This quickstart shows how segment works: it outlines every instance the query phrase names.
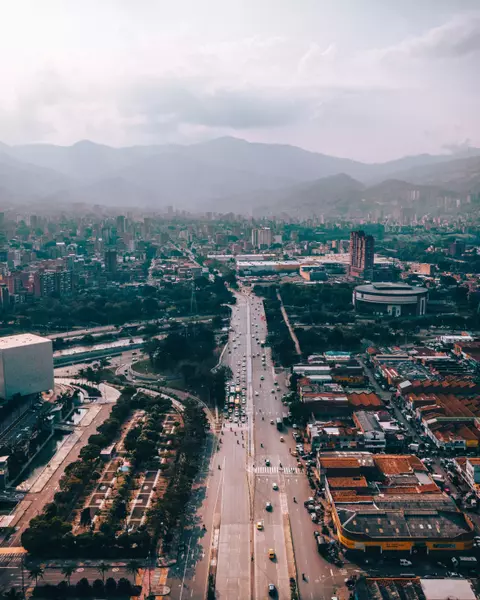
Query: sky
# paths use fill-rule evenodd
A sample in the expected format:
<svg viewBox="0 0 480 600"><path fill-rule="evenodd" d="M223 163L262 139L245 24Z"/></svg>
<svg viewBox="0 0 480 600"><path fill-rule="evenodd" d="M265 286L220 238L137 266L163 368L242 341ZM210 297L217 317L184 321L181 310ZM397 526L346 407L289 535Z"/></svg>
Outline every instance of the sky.
<svg viewBox="0 0 480 600"><path fill-rule="evenodd" d="M10 145L38 142L68 145L84 139L115 146L174 143L189 144L229 135L256 142L292 144L309 150L371 162L381 162L411 154L448 152L471 145L480 147L480 78L477 71L480 58L480 1L472 0L23 0L2 3L0 18L0 82L0 140Z"/></svg>

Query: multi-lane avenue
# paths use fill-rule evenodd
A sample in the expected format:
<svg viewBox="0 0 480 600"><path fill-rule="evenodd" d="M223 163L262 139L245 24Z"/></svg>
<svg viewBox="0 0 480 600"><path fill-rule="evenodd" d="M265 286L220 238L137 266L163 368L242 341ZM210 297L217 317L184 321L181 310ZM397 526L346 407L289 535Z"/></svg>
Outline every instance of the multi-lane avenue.
<svg viewBox="0 0 480 600"><path fill-rule="evenodd" d="M224 421L221 449L216 455L213 470L223 470L222 479L215 502L218 508L218 558L216 576L217 599L266 598L269 592L269 585L273 585L278 598L290 598L290 577L297 578L301 599L329 600L354 568L347 565L340 569L328 562L318 554L313 533L315 528L302 502L312 494L307 479L291 452L295 445L290 429L277 430L276 421L286 410L281 400L286 390L283 372L276 373L268 347L262 348L261 342L266 339L267 329L262 300L246 289L237 294L237 302L232 311L230 339L224 360L231 368L235 383L246 389L245 422Z"/></svg>

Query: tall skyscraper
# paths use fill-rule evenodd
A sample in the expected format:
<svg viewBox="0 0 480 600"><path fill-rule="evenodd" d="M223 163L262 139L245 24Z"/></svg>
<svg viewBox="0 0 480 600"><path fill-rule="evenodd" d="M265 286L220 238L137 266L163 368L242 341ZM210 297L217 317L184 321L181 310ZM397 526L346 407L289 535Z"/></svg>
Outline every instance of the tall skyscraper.
<svg viewBox="0 0 480 600"><path fill-rule="evenodd" d="M365 279L372 280L373 276L374 254L374 238L370 235L366 235L364 231L360 230L351 232L350 237L350 268L349 273L351 276Z"/></svg>
<svg viewBox="0 0 480 600"><path fill-rule="evenodd" d="M105 253L105 270L108 272L112 273L116 272L117 268L117 251L113 249L108 249Z"/></svg>
<svg viewBox="0 0 480 600"><path fill-rule="evenodd" d="M117 231L120 235L121 234L125 233L126 229L126 220L125 216L121 215L120 215L116 217Z"/></svg>
<svg viewBox="0 0 480 600"><path fill-rule="evenodd" d="M272 242L272 229L264 227L266 228L260 228L252 230L252 245L256 248L267 247L271 246Z"/></svg>

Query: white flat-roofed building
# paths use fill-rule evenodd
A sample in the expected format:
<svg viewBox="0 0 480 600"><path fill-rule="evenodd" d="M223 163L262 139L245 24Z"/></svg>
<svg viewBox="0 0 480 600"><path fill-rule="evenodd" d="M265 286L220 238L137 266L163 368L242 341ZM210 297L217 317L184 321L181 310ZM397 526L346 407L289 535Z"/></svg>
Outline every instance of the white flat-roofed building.
<svg viewBox="0 0 480 600"><path fill-rule="evenodd" d="M33 334L20 334L0 338L0 398L8 400L18 393L23 396L43 392L53 388L54 382L52 340Z"/></svg>
<svg viewBox="0 0 480 600"><path fill-rule="evenodd" d="M425 314L428 295L428 288L413 286L402 283L386 283L381 283L365 284L355 287L353 294L353 303L357 312L369 315L386 315L395 317L414 316L421 316Z"/></svg>

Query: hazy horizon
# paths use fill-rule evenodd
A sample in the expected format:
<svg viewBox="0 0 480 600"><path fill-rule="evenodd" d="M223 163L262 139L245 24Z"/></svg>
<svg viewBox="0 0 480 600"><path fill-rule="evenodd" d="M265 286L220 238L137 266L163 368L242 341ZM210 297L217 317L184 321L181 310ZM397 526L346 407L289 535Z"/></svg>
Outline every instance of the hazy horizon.
<svg viewBox="0 0 480 600"><path fill-rule="evenodd" d="M8 144L47 143L70 145L83 138L115 147L175 143L188 144L229 135L253 142L288 144L316 152L368 162L382 162L408 155L445 153L449 148L480 146L480 120L476 106L479 84L475 76L480 48L480 9L476 1L426 0L421 3L406 1L303 0L301 8L286 0L234 0L230 2L181 0L175 4L145 0L133 4L124 0L70 2L21 0L5 5L0 26L0 48L5 59L0 67L4 91L0 105L0 139Z"/></svg>
<svg viewBox="0 0 480 600"><path fill-rule="evenodd" d="M98 146L103 146L115 149L125 149L138 147L163 146L161 142L157 144L128 144L122 145L108 144L88 139L78 139L78 140L63 144L45 141L37 142L13 144L8 144L0 139L0 152L2 144L11 148L19 148L29 146L55 146L61 148L70 148L82 144L92 144ZM234 140L251 144L264 144L272 146L287 146L310 152L317 154L325 154L320 151L312 150L303 147L299 145L286 143L278 141L266 142L261 140L257 141L251 141L245 138L233 135L227 135L223 136L216 136L202 140L183 140L173 143L166 142L165 145L185 147L206 144L224 139ZM479 150L473 146L464 144L459 146L443 147L436 155L450 157L454 160L460 156L468 155L469 149L474 150ZM401 155L395 156L388 160L368 160L362 161L350 156L333 155L326 155L334 158L352 160L367 164L380 164L387 163L404 158L419 156L414 154L410 155ZM475 152L476 157L479 152Z"/></svg>

